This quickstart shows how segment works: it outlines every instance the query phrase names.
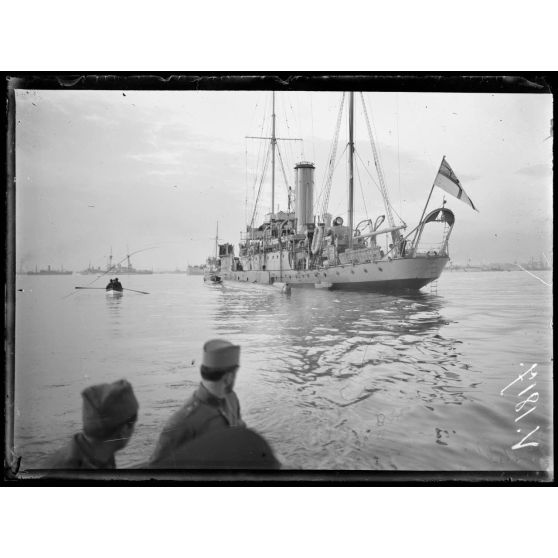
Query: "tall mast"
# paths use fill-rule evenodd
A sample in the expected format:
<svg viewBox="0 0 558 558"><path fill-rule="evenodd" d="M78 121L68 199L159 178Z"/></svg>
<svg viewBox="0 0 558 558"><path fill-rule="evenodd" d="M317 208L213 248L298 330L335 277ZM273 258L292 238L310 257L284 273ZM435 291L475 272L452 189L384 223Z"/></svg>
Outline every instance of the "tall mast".
<svg viewBox="0 0 558 558"><path fill-rule="evenodd" d="M215 244L215 258L218 258L218 221L217 223L216 231Z"/></svg>
<svg viewBox="0 0 558 558"><path fill-rule="evenodd" d="M244 136L248 139L262 139L270 141L272 152L272 187L271 214L275 212L274 204L275 206L275 155L276 147L278 148L277 140L292 141L302 141L302 138L276 138L276 125L275 102L275 90L272 93L272 135L263 137L261 136ZM266 156L266 163L264 167L264 172L267 168L267 154ZM281 157L280 151L279 156ZM254 214L255 216L255 209Z"/></svg>
<svg viewBox="0 0 558 558"><path fill-rule="evenodd" d="M272 151L272 194L271 213L274 214L275 210L274 200L275 190L275 154L276 140L275 123L276 119L275 110L275 93L273 90L272 95L272 135L271 139Z"/></svg>
<svg viewBox="0 0 558 558"><path fill-rule="evenodd" d="M351 249L353 245L353 166L354 144L353 133L354 123L353 119L354 111L354 94L351 90L349 94L349 189L348 212L349 243L349 249Z"/></svg>

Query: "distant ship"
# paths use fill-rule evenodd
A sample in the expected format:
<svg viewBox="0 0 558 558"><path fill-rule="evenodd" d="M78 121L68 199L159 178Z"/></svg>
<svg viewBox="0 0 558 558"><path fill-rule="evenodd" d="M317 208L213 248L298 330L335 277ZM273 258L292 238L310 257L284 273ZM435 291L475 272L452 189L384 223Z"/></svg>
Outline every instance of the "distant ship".
<svg viewBox="0 0 558 558"><path fill-rule="evenodd" d="M52 269L50 265L49 265L46 270L44 269L39 270L35 269L35 271L29 271L25 273L28 275L69 275L73 274L73 271L64 270L63 267L59 270Z"/></svg>
<svg viewBox="0 0 558 558"><path fill-rule="evenodd" d="M193 265L188 265L187 272L188 275L204 275L205 267L204 265L197 265L191 266Z"/></svg>
<svg viewBox="0 0 558 558"><path fill-rule="evenodd" d="M121 263L113 264L112 263L113 256L111 251L107 265L105 269L98 267L97 268L89 266L88 268L80 272L82 274L98 274L102 275L110 273L123 275L142 274L153 274L153 270L136 269L132 266L129 253L126 257L127 265L121 265Z"/></svg>
<svg viewBox="0 0 558 558"><path fill-rule="evenodd" d="M90 265L84 270L78 272L81 274L96 274L101 275L105 273L107 269L103 269L100 267L93 267Z"/></svg>

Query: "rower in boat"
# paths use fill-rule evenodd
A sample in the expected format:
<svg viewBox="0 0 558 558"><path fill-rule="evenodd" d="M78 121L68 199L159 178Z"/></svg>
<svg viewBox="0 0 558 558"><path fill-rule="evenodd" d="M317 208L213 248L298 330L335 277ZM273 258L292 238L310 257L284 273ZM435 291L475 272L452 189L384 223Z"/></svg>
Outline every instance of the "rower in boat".
<svg viewBox="0 0 558 558"><path fill-rule="evenodd" d="M107 284L106 289L107 293L109 291L123 292L123 287L121 283L119 282L118 278L114 279L110 279L109 284Z"/></svg>

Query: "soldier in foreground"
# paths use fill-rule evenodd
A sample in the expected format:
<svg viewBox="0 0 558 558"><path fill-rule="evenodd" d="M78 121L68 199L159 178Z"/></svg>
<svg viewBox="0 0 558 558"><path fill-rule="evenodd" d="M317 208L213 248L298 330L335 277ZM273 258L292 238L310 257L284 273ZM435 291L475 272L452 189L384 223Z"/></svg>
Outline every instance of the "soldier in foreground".
<svg viewBox="0 0 558 558"><path fill-rule="evenodd" d="M82 392L83 404L83 431L77 434L62 448L55 453L46 465L48 469L116 469L115 453L126 446L133 433L139 406L130 384L125 379L109 384L102 384L89 387Z"/></svg>
<svg viewBox="0 0 558 558"><path fill-rule="evenodd" d="M232 427L246 427L241 418L239 400L233 390L239 365L240 347L224 340L216 339L204 344L202 364L200 368L202 380L200 386L179 410L167 422L160 436L154 452L149 462L150 466L156 466L157 462L173 463L178 450L187 443L207 433Z"/></svg>

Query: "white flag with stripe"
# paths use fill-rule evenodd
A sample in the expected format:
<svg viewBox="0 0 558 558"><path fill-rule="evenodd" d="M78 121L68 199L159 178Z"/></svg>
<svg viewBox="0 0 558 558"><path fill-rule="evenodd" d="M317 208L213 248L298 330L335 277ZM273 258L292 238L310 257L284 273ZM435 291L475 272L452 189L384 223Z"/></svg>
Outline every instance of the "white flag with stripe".
<svg viewBox="0 0 558 558"><path fill-rule="evenodd" d="M478 211L472 201L468 196L461 185L459 180L444 157L442 160L438 173L433 184L471 206L474 210Z"/></svg>

